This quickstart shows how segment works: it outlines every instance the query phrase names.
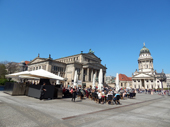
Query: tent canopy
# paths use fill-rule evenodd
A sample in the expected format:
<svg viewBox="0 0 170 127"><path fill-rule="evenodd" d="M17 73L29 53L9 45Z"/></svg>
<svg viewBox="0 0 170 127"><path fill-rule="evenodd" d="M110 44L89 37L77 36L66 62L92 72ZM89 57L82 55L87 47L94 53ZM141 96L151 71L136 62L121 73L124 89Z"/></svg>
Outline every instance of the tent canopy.
<svg viewBox="0 0 170 127"><path fill-rule="evenodd" d="M63 80L65 79L61 77L50 72L46 71L42 69L38 70L30 71L25 71L17 73L13 73L13 74L6 75L6 77L13 77L11 78L16 77L25 77L30 78L28 77L33 78L39 78L50 79Z"/></svg>

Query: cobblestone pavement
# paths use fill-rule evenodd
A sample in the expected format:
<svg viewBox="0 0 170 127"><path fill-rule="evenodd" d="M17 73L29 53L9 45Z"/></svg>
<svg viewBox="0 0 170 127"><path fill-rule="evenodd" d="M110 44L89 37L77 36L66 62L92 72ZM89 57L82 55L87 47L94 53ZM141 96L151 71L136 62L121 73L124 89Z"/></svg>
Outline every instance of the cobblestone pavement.
<svg viewBox="0 0 170 127"><path fill-rule="evenodd" d="M37 99L25 96L11 96L0 91L0 127L102 127L106 126L107 127L114 127L112 126L121 127L139 127L143 126L148 127L170 127L170 97L166 96L161 96L156 94L152 95L148 94L137 94L136 98L132 99L120 100L121 105L98 104L88 99L80 101L80 99L77 99L76 102L72 102L70 98L64 99L57 99L53 100L41 101Z"/></svg>

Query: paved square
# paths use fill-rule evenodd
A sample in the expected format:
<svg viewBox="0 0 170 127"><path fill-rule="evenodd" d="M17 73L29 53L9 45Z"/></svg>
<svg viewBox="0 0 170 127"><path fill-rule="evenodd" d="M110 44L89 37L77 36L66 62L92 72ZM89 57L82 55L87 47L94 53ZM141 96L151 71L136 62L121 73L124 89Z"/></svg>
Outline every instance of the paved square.
<svg viewBox="0 0 170 127"><path fill-rule="evenodd" d="M105 126L110 127L116 126L117 127L143 127L141 126L150 127L154 126L163 127L170 127L170 97L166 96L161 96L156 94L152 95L146 94L137 94L136 98L132 99L120 100L122 105L118 105L98 104L88 99L80 101L79 97L76 102L72 102L70 98L41 101L37 99L25 96L11 96L0 91L0 127L101 127Z"/></svg>

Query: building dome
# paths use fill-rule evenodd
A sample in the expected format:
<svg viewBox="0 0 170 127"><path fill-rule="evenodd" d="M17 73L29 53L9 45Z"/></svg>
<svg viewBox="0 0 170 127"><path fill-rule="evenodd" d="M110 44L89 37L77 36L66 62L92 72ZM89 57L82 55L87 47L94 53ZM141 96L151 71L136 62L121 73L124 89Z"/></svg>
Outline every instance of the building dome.
<svg viewBox="0 0 170 127"><path fill-rule="evenodd" d="M145 47L145 43L143 47L140 51L140 52L139 56L140 55L144 53L150 54L151 56L151 54L148 48Z"/></svg>

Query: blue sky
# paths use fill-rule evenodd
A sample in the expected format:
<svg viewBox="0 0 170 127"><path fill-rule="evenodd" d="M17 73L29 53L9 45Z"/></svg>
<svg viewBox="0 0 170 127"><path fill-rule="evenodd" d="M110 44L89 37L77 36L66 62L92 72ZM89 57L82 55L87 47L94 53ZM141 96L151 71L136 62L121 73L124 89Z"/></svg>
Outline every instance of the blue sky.
<svg viewBox="0 0 170 127"><path fill-rule="evenodd" d="M107 75L111 75L116 76L116 73L122 73L130 76L138 67L137 59L138 59L140 50L143 46L143 42L145 42L148 49L149 49L154 60L154 68L159 72L161 72L163 68L165 73L170 73L170 69L169 65L170 61L169 57L170 55L170 0L93 0L0 0L0 61L14 61L19 62L25 60L33 60L40 52L40 57L47 58L51 53L51 57L55 59L58 58L78 54L82 51L85 53L91 49L96 52L94 54L102 59L102 64L107 66Z"/></svg>

